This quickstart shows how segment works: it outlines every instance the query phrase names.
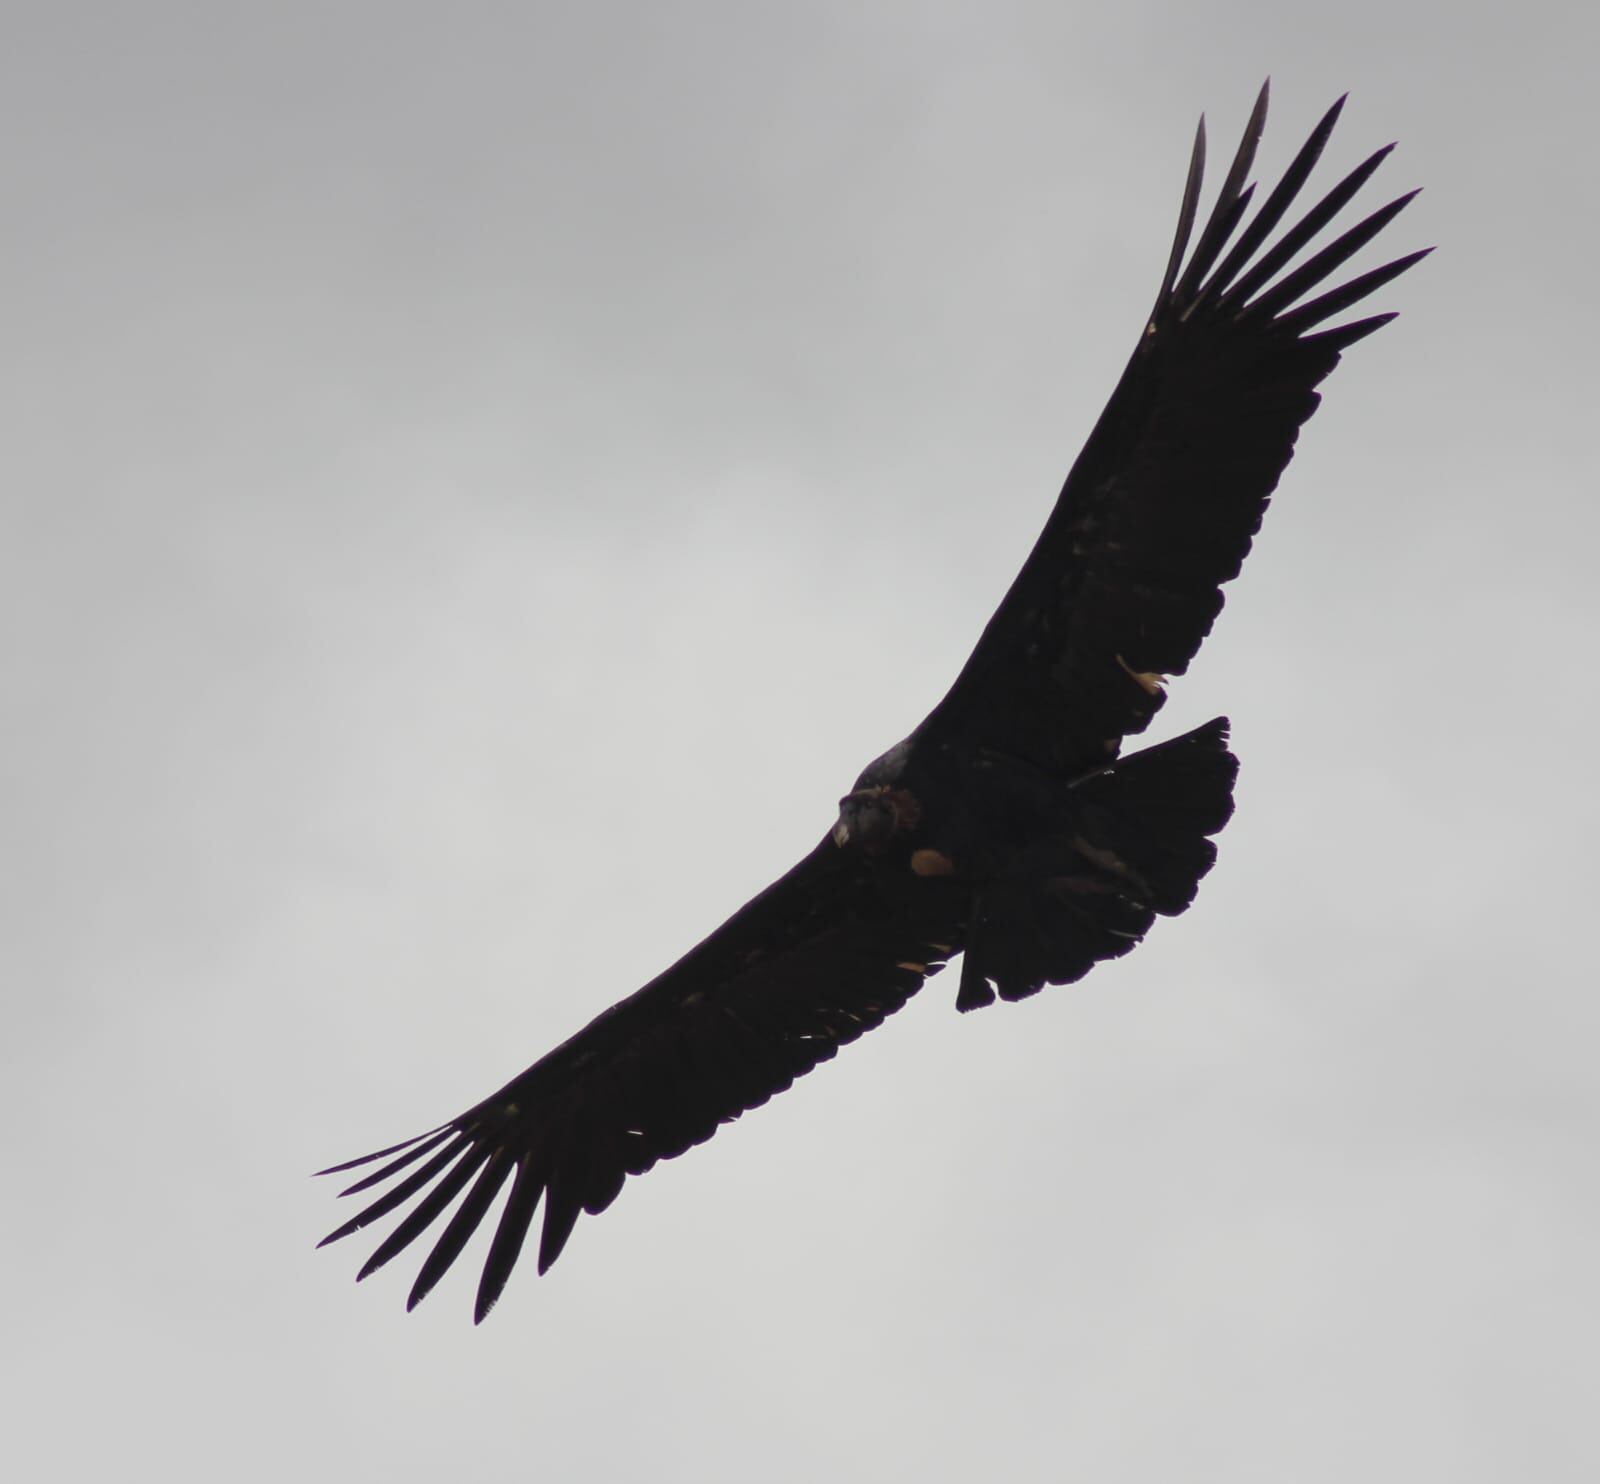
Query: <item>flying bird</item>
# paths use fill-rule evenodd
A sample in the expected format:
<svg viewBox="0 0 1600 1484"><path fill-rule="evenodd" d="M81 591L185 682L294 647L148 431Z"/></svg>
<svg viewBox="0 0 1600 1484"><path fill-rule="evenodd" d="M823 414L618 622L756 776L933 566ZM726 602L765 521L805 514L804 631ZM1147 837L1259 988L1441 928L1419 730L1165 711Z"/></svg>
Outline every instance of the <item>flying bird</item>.
<svg viewBox="0 0 1600 1484"><path fill-rule="evenodd" d="M1221 586L1237 575L1324 380L1347 349L1394 318L1388 313L1327 325L1427 255L1420 251L1325 287L1416 195L1391 200L1293 267L1292 262L1356 195L1393 146L1376 151L1281 232L1343 109L1335 102L1255 212L1250 172L1267 113L1264 86L1209 216L1190 249L1205 165L1205 120L1200 120L1162 286L1118 385L1063 486L1040 537L948 692L909 736L864 768L816 848L669 968L461 1116L417 1137L320 1173L377 1165L341 1194L381 1192L323 1241L337 1241L400 1209L406 1212L358 1273L363 1279L413 1244L461 1197L421 1265L407 1308L432 1290L508 1185L479 1282L474 1315L480 1322L499 1299L543 1201L536 1267L542 1275L560 1255L580 1214L605 1211L630 1177L703 1142L900 1009L930 977L959 955L958 1010L1023 999L1130 951L1160 917L1184 912L1216 856L1213 840L1230 816L1236 767L1225 718L1124 756L1123 741L1145 731L1162 706L1168 677L1184 673L1222 608Z"/></svg>

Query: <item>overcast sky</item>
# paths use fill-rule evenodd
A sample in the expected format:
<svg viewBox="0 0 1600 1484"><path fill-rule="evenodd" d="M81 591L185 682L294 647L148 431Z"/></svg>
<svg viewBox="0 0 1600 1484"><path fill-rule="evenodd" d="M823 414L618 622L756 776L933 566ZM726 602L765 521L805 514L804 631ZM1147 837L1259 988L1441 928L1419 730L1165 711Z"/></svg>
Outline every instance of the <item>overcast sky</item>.
<svg viewBox="0 0 1600 1484"><path fill-rule="evenodd" d="M12 4L0 48L3 750L0 921L4 1442L19 1478L778 1481L1590 1481L1596 1476L1598 1012L1590 963L1595 797L1595 22L1567 3L1442 9L1434 0L935 4ZM1221 622L1156 735L1230 713L1243 766L1237 813L1195 910L1078 986L958 1018L953 974L794 1091L629 1189L542 1281L523 1269L487 1325L469 1323L479 1245L416 1315L402 1313L413 1263L354 1288L362 1248L311 1249L345 1213L309 1171L453 1116L662 967L815 842L858 768L913 726L950 680L1029 547L1140 329L1163 267L1197 114L1225 157L1266 74L1275 93L1260 169L1275 173L1336 95L1353 91L1322 179L1399 138L1368 199L1428 187L1383 245L1442 249L1376 301L1403 316L1336 372Z"/></svg>

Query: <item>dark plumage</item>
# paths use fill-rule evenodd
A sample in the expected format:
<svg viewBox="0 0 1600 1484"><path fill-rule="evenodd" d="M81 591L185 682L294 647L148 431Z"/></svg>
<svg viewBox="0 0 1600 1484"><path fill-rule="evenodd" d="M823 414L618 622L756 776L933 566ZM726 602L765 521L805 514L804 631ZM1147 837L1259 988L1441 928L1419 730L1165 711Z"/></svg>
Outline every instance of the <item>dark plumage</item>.
<svg viewBox="0 0 1600 1484"><path fill-rule="evenodd" d="M580 1213L604 1211L626 1180L712 1136L719 1124L761 1104L895 1011L953 956L964 953L958 1008L1024 997L1131 950L1158 916L1183 912L1216 856L1211 839L1229 818L1235 768L1224 719L1124 758L1119 749L1161 709L1164 677L1184 672L1222 608L1221 586L1237 574L1321 384L1346 349L1393 318L1388 313L1320 328L1418 261L1417 252L1324 290L1328 279L1406 205L1410 194L1384 205L1291 271L1288 264L1352 198L1389 151L1380 149L1274 240L1329 137L1344 100L1332 107L1253 217L1248 175L1267 112L1264 87L1211 214L1187 258L1206 153L1201 122L1162 288L1121 381L1067 479L1037 543L948 693L909 738L867 768L813 851L669 969L450 1124L333 1170L378 1164L343 1194L386 1189L325 1240L337 1240L398 1209L406 1213L361 1269L362 1278L404 1250L466 1192L423 1262L408 1303L428 1293L509 1185L478 1288L477 1319L498 1300L542 1199L539 1272L558 1257Z"/></svg>

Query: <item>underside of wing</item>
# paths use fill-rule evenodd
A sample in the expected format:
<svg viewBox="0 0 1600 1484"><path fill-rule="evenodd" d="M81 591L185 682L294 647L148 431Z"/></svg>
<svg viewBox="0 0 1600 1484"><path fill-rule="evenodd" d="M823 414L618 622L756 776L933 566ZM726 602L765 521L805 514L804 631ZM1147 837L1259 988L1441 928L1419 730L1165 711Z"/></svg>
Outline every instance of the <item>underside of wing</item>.
<svg viewBox="0 0 1600 1484"><path fill-rule="evenodd" d="M1406 205L1416 192L1391 200L1291 269L1291 263L1354 197L1390 151L1378 150L1281 232L1335 125L1343 99L1322 118L1275 188L1251 215L1255 186L1246 183L1266 118L1267 89L1263 89L1211 213L1189 253L1204 168L1204 123L1198 131L1177 232L1157 302L1123 377L1072 470L1037 544L948 695L924 724L924 732L960 737L1059 771L1092 767L1115 755L1123 737L1144 730L1162 703L1164 678L1185 671L1222 607L1221 585L1237 575L1302 426L1318 405L1317 387L1350 346L1394 317L1384 313L1326 329L1326 324L1426 256L1416 252L1327 288L1328 281Z"/></svg>
<svg viewBox="0 0 1600 1484"><path fill-rule="evenodd" d="M483 1271L474 1312L480 1321L499 1298L542 1201L539 1272L555 1262L581 1212L599 1213L613 1202L626 1179L709 1139L720 1125L763 1103L901 1007L963 942L965 905L956 889L900 898L855 856L826 841L671 968L464 1115L411 1141L332 1167L325 1175L377 1164L341 1195L373 1194L369 1203L323 1242L339 1240L398 1210L406 1213L357 1275L364 1278L410 1246L462 1197L421 1266L407 1306L418 1304L455 1260L509 1183Z"/></svg>

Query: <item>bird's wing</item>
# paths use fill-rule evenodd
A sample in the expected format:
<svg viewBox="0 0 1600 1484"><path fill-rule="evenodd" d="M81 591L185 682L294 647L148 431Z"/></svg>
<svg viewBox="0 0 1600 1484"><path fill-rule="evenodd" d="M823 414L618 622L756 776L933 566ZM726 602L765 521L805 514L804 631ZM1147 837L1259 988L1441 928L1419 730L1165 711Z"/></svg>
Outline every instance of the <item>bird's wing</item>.
<svg viewBox="0 0 1600 1484"><path fill-rule="evenodd" d="M1069 476L1035 547L948 694L923 725L923 735L957 736L1057 770L1093 767L1115 755L1122 737L1144 730L1163 702L1163 677L1185 671L1222 607L1221 585L1237 575L1303 424L1319 404L1316 389L1347 348L1394 317L1384 313L1329 329L1318 328L1406 270L1426 253L1412 253L1302 301L1375 236L1417 193L1411 192L1381 207L1293 269L1287 266L1355 195L1393 146L1376 151L1292 225L1274 236L1324 148L1345 100L1329 109L1269 196L1246 222L1255 187L1246 183L1267 113L1264 86L1213 210L1185 264L1204 169L1204 121L1197 134L1175 240L1156 304L1121 380Z"/></svg>
<svg viewBox="0 0 1600 1484"><path fill-rule="evenodd" d="M851 852L825 838L808 856L654 981L613 1007L495 1094L448 1124L407 1142L321 1172L325 1175L383 1162L341 1194L386 1190L323 1241L325 1246L401 1208L410 1208L358 1274L365 1278L415 1241L465 1188L466 1194L423 1262L407 1305L418 1303L452 1264L504 1186L511 1184L483 1269L475 1311L480 1321L500 1296L541 1199L545 1205L537 1266L541 1274L557 1259L581 1211L599 1213L616 1198L626 1177L709 1139L720 1125L761 1104L895 1011L962 945L965 909L957 887L941 897L937 881L901 901Z"/></svg>

